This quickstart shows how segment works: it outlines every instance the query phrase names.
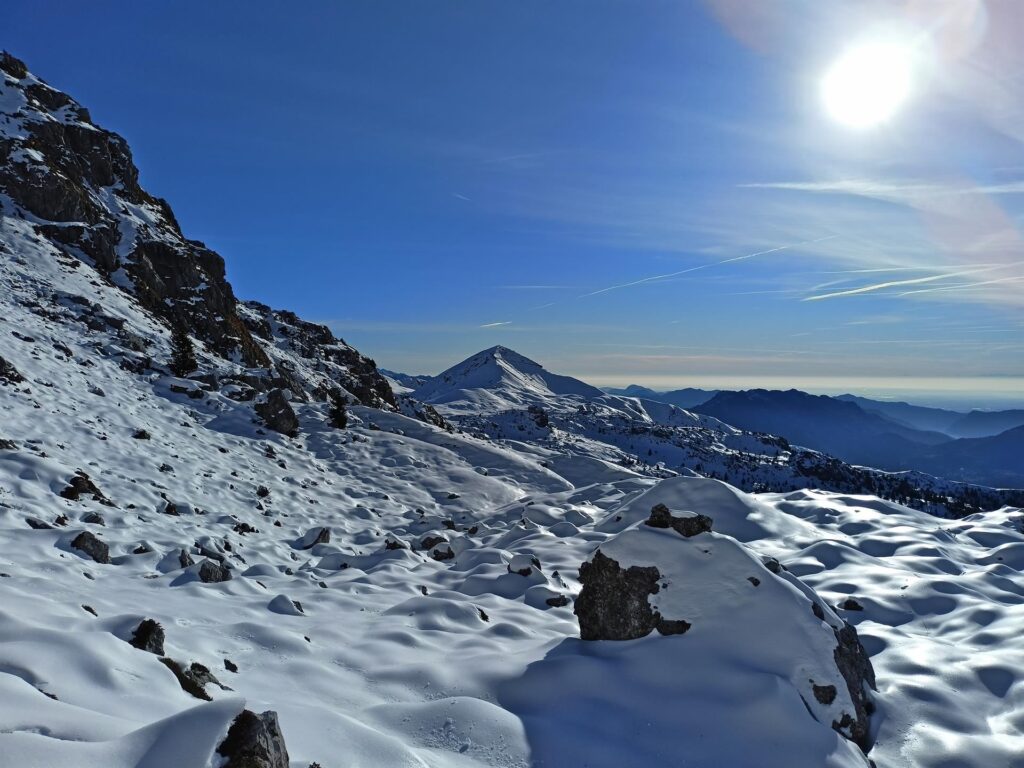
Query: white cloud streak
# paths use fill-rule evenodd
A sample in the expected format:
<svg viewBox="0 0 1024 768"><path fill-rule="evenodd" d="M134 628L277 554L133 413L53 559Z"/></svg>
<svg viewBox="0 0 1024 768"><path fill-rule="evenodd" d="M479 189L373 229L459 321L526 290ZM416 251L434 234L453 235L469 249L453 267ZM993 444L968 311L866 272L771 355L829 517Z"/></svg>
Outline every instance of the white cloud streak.
<svg viewBox="0 0 1024 768"><path fill-rule="evenodd" d="M625 283L606 287L582 295L577 298L585 298L602 294L612 291L668 279L705 269L745 260L760 256L813 244L836 238L837 234L781 246L753 253L747 254L664 274L651 276Z"/></svg>

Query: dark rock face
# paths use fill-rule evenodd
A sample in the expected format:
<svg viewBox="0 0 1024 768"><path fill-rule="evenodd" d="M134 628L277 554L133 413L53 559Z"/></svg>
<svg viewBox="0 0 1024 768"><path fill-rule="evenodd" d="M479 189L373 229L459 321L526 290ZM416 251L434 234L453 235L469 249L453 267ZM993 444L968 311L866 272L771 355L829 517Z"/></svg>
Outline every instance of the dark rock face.
<svg viewBox="0 0 1024 768"><path fill-rule="evenodd" d="M223 259L201 243L184 238L168 203L145 192L138 184L138 172L127 144L122 137L94 125L88 112L70 97L29 75L23 63L5 53L0 65L4 75L2 88L25 101L17 116L24 135L0 141L0 185L18 207L49 223L40 224L40 232L73 258L89 257L100 272L109 275L122 267L131 278L134 287L129 289L146 308L170 323L182 325L225 357L238 352L247 366L266 366L269 361L237 314L237 302L226 279ZM125 204L143 207L151 221L134 233L134 242L122 242L120 219ZM43 159L12 163L10 156L19 150L31 150ZM124 260L118 252L130 253Z"/></svg>
<svg viewBox="0 0 1024 768"><path fill-rule="evenodd" d="M15 367L0 355L0 382L8 384L14 384L21 383L25 381L24 377L19 373Z"/></svg>
<svg viewBox="0 0 1024 768"><path fill-rule="evenodd" d="M837 642L837 646L834 652L835 663L846 682L850 696L855 708L855 717L851 718L847 713L840 722L833 722L832 727L866 751L870 748L869 731L869 718L874 709L868 690L877 690L874 671L867 653L860 641L855 628L846 622L841 629L834 630Z"/></svg>
<svg viewBox="0 0 1024 768"><path fill-rule="evenodd" d="M164 656L164 649L165 633L163 627L155 620L146 618L142 621L135 630L129 643L134 647L160 656Z"/></svg>
<svg viewBox="0 0 1024 768"><path fill-rule="evenodd" d="M282 389L276 388L268 392L264 401L255 404L254 408L257 414L261 418L268 428L289 436L298 435L299 425L298 419Z"/></svg>
<svg viewBox="0 0 1024 768"><path fill-rule="evenodd" d="M110 564L109 548L107 544L103 542L91 533L87 531L81 533L72 540L71 545L74 549L81 551L97 563L106 564Z"/></svg>
<svg viewBox="0 0 1024 768"><path fill-rule="evenodd" d="M289 757L276 713L272 711L267 711L257 715L249 710L243 710L233 722L224 741L217 748L217 753L225 759L221 768L289 768Z"/></svg>
<svg viewBox="0 0 1024 768"><path fill-rule="evenodd" d="M648 526L656 528L671 528L683 536L688 538L702 533L711 531L713 522L710 517L700 514L679 517L673 516L668 508L663 504L657 504L652 508L650 518L645 522Z"/></svg>
<svg viewBox="0 0 1024 768"><path fill-rule="evenodd" d="M314 377L303 377L296 372L276 366L273 386L290 389L302 400L308 395L318 400L329 401L340 385L361 404L375 408L397 409L397 401L386 379L377 368L375 362L336 337L326 326L301 320L295 313L284 310L274 310L262 303L249 301L241 309L241 316L251 332L262 339L289 349L308 362L320 373Z"/></svg>
<svg viewBox="0 0 1024 768"><path fill-rule="evenodd" d="M584 563L580 569L580 580L583 586L573 608L579 621L581 638L585 640L628 640L643 637L655 630L664 635L685 633L691 625L683 620L665 620L658 611L651 609L648 597L659 592L660 573L655 566L621 568L618 563L598 550L590 562Z"/></svg>
<svg viewBox="0 0 1024 768"><path fill-rule="evenodd" d="M204 583L216 583L231 580L232 576L231 572L226 566L211 559L204 559L200 565L198 572L199 579Z"/></svg>

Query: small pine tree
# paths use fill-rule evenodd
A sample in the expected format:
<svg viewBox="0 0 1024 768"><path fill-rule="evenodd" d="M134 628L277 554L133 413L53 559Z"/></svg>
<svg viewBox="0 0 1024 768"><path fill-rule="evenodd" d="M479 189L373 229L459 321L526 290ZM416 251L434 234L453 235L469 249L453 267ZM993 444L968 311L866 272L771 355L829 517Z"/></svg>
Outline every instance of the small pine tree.
<svg viewBox="0 0 1024 768"><path fill-rule="evenodd" d="M329 417L331 426L338 429L343 429L347 427L348 419L346 406L344 397L336 391L332 391L329 396L331 405L330 404Z"/></svg>
<svg viewBox="0 0 1024 768"><path fill-rule="evenodd" d="M192 342L185 328L176 323L172 328L171 345L171 356L169 367L174 376L183 377L196 370L198 363L196 359Z"/></svg>

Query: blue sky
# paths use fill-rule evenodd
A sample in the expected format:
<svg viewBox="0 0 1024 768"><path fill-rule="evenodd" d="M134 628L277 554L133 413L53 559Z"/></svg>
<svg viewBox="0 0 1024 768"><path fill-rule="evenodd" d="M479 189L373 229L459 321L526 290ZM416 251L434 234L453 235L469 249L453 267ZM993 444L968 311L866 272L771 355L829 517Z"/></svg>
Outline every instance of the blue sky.
<svg viewBox="0 0 1024 768"><path fill-rule="evenodd" d="M1024 61L1016 43L1024 37L1024 12L1011 1L771 2L534 2L336 2L45 3L5 9L2 45L25 60L35 73L84 102L99 123L124 135L133 147L145 187L170 201L187 235L205 241L224 256L237 293L320 320L389 368L434 373L483 347L504 343L556 370L604 384L782 386L889 393L936 391L1007 397L1024 391L1024 253L1020 233L1024 205ZM857 131L832 120L822 106L821 79L836 57L862 41L895 34L917 51L909 97L889 122Z"/></svg>

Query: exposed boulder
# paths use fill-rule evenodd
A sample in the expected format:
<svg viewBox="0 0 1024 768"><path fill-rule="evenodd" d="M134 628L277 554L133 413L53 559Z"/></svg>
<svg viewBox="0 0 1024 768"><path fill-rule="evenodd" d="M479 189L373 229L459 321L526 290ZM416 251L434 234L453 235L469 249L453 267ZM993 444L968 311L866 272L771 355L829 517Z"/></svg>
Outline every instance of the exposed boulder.
<svg viewBox="0 0 1024 768"><path fill-rule="evenodd" d="M220 768L289 768L289 757L276 712L266 711L258 715L245 708L234 720L224 741L218 746L216 751L223 759Z"/></svg>
<svg viewBox="0 0 1024 768"><path fill-rule="evenodd" d="M76 536L71 542L71 547L80 551L98 563L105 564L110 564L109 546L90 532L84 531Z"/></svg>
<svg viewBox="0 0 1024 768"><path fill-rule="evenodd" d="M259 401L255 404L254 408L257 414L268 428L289 436L294 436L298 434L299 426L299 421L286 396L284 390L276 388L271 390Z"/></svg>
<svg viewBox="0 0 1024 768"><path fill-rule="evenodd" d="M185 549L181 549L179 552L178 559L179 566L184 569L194 565L194 560L189 552Z"/></svg>
<svg viewBox="0 0 1024 768"><path fill-rule="evenodd" d="M83 495L88 495L92 496L93 500L109 506L111 503L93 482L86 473L79 471L69 479L69 484L58 494L63 498L74 501L78 501Z"/></svg>
<svg viewBox="0 0 1024 768"><path fill-rule="evenodd" d="M200 580L204 583L216 583L231 580L232 576L231 571L223 564L207 558L200 563L197 573Z"/></svg>
<svg viewBox="0 0 1024 768"><path fill-rule="evenodd" d="M313 547L319 544L326 544L330 542L331 536L330 528L325 527L312 528L302 537L297 541L297 548L305 550Z"/></svg>
<svg viewBox="0 0 1024 768"><path fill-rule="evenodd" d="M646 525L656 528L671 528L681 535L688 538L712 530L712 518L702 514L692 514L680 516L674 516L665 504L657 504L652 508L651 513Z"/></svg>
<svg viewBox="0 0 1024 768"><path fill-rule="evenodd" d="M207 701L213 700L205 688L209 685L216 685L222 688L226 688L217 679L207 667L201 664L194 662L187 667L168 657L162 657L158 660L165 665L174 675L182 689L196 698Z"/></svg>
<svg viewBox="0 0 1024 768"><path fill-rule="evenodd" d="M0 355L0 383L9 384L16 384L24 382L25 380L21 373L8 361Z"/></svg>
<svg viewBox="0 0 1024 768"><path fill-rule="evenodd" d="M628 640L643 637L655 630L669 629L664 634L673 634L674 625L667 625L659 612L651 608L647 597L659 593L659 568L632 566L623 569L617 562L598 550L590 561L581 565L580 578L583 588L574 605L574 612L578 617L582 640Z"/></svg>
<svg viewBox="0 0 1024 768"><path fill-rule="evenodd" d="M844 680L855 709L853 715L844 712L839 720L833 720L832 727L852 740L865 751L870 747L869 731L870 717L874 710L874 705L870 697L869 690L877 690L873 667L854 627L848 623L839 628L833 627L837 643L834 653L835 662Z"/></svg>
<svg viewBox="0 0 1024 768"><path fill-rule="evenodd" d="M164 649L165 633L163 627L156 620L146 618L134 630L130 643L134 647L160 656L164 656Z"/></svg>
<svg viewBox="0 0 1024 768"><path fill-rule="evenodd" d="M507 566L508 572L520 575L526 577L530 576L533 572L541 570L541 564L538 558L532 555L526 554L518 554L513 556Z"/></svg>

